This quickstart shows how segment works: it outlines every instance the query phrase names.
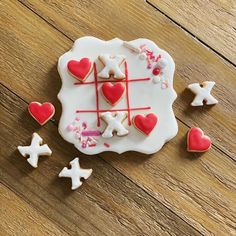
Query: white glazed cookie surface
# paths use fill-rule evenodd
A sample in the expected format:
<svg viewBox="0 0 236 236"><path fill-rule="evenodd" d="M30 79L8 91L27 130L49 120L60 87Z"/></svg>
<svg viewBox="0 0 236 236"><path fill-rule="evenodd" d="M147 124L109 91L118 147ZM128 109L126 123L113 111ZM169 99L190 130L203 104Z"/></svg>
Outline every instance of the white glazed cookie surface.
<svg viewBox="0 0 236 236"><path fill-rule="evenodd" d="M62 113L59 125L59 132L66 141L74 144L77 149L86 154L95 154L107 151L112 151L121 153L132 150L148 154L154 153L161 149L163 145L177 134L178 128L176 120L172 109L172 105L177 96L173 86L173 78L175 66L174 62L170 55L166 52L157 47L155 43L146 39L139 39L124 43L125 42L117 38L109 41L105 41L92 37L84 37L75 41L73 48L59 58L58 69L62 82L62 87L58 95L58 97L62 104ZM101 92L102 83L97 83L97 87L98 103L96 99L95 69L98 75L105 67L97 57L106 54L114 56L121 55L125 57L125 63L121 64L120 69L125 75L125 64L127 67L128 81L119 79L118 82L123 82L128 88L128 92L130 112L128 112L127 91L123 98L113 106L108 103ZM130 114L122 123L123 127L128 130L128 134L120 137L114 132L112 138L103 138L102 135L108 124L100 117L104 112L114 110L114 115L116 111L125 111ZM85 57L90 59L95 65L95 67L83 84L77 80L68 72L67 63L71 60L80 60ZM158 117L158 122L150 134L146 135L142 134L130 121L137 114L143 115L153 113ZM115 78L104 79L97 76L97 81L114 82ZM165 63L165 67L159 67L161 58ZM153 70L158 66L158 73L153 74ZM100 111L101 112L97 112L97 103ZM159 78L157 82L157 75Z"/></svg>

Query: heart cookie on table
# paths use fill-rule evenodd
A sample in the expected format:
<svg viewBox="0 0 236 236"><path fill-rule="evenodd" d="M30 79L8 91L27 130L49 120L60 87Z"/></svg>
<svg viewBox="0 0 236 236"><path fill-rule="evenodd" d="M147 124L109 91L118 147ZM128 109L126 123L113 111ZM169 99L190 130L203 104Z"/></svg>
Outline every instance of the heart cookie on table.
<svg viewBox="0 0 236 236"><path fill-rule="evenodd" d="M145 39L138 39L128 42L122 40L117 38L109 41L105 41L92 37L83 37L75 41L71 50L67 52L59 58L58 69L62 82L62 86L60 91L58 97L62 104L62 113L59 124L59 132L65 140L74 144L77 149L86 154L95 154L106 151L112 151L121 153L132 150L148 154L154 153L161 149L165 142L171 139L177 134L178 128L176 120L172 109L172 105L177 96L173 86L173 78L175 66L174 61L168 53L161 49L152 41Z"/></svg>
<svg viewBox="0 0 236 236"><path fill-rule="evenodd" d="M210 137L206 136L202 130L200 128L196 127L192 127L189 131L187 137L187 150L190 152L204 152L208 151L211 147L212 143Z"/></svg>
<svg viewBox="0 0 236 236"><path fill-rule="evenodd" d="M40 125L44 125L46 122L52 118L55 112L55 109L52 103L46 102L42 104L38 102L31 102L28 107L28 110L31 115Z"/></svg>

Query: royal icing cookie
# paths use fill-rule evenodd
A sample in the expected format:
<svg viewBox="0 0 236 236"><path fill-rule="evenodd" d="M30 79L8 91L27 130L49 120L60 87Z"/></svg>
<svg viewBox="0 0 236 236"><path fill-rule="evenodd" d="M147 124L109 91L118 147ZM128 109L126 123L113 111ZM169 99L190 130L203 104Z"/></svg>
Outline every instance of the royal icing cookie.
<svg viewBox="0 0 236 236"><path fill-rule="evenodd" d="M124 71L123 73L121 67L121 66L125 60L125 57L122 55L116 55L104 54L100 54L98 58L102 63L104 66L100 72L99 71L98 76L102 78L109 79L111 75L116 79L124 79L125 77Z"/></svg>
<svg viewBox="0 0 236 236"><path fill-rule="evenodd" d="M82 82L86 80L86 79L90 73L93 67L93 63L88 59L90 58L83 58L79 60L81 61L74 60L70 60L67 64L68 72L70 72L72 76L73 76L77 79Z"/></svg>
<svg viewBox="0 0 236 236"><path fill-rule="evenodd" d="M72 184L72 185L71 189L74 190L80 187L82 184L81 178L86 179L88 179L92 173L92 169L82 169L80 166L79 162L79 158L74 158L70 163L71 168L69 169L66 167L64 167L61 171L58 176L60 177L64 177L71 178Z"/></svg>
<svg viewBox="0 0 236 236"><path fill-rule="evenodd" d="M218 101L211 95L211 91L215 84L215 82L211 81L206 81L200 84L198 83L195 83L188 85L188 87L195 95L195 97L191 104L193 106L203 106L203 101L207 102L206 103L206 105L213 105L218 103Z"/></svg>
<svg viewBox="0 0 236 236"><path fill-rule="evenodd" d="M133 123L136 128L141 132L146 135L149 135L155 127L157 123L158 119L156 115L152 113L145 115L135 115L133 119Z"/></svg>
<svg viewBox="0 0 236 236"><path fill-rule="evenodd" d="M31 145L29 146L19 146L17 147L19 151L22 156L27 157L28 155L28 159L27 160L29 164L35 168L39 167L38 166L38 162L39 156L50 156L52 153L51 149L49 148L47 144L43 144L42 146L43 140L37 133L33 133L32 138Z"/></svg>
<svg viewBox="0 0 236 236"><path fill-rule="evenodd" d="M102 84L101 88L102 94L103 94L105 99L113 106L121 99L124 94L125 90L125 85L123 83L119 82L117 82L113 84L110 82L106 82Z"/></svg>
<svg viewBox="0 0 236 236"><path fill-rule="evenodd" d="M129 132L124 126L122 123L127 117L127 116L126 112L118 111L120 112L116 112L114 115L110 112L106 112L101 114L101 118L105 121L107 125L102 135L103 138L109 138L113 137L113 133L116 132L117 136L124 136L128 134Z"/></svg>
<svg viewBox="0 0 236 236"><path fill-rule="evenodd" d="M212 144L211 140L208 136L204 135L204 133L200 128L196 127L192 127L189 131L187 137L187 150L190 152L204 152L210 149Z"/></svg>
<svg viewBox="0 0 236 236"><path fill-rule="evenodd" d="M58 95L58 97L62 104L62 113L59 124L59 132L65 140L74 144L77 149L86 154L96 154L105 151L112 151L121 153L132 150L148 154L154 153L161 149L165 142L171 139L177 134L178 128L176 120L171 106L176 98L176 93L173 87L173 78L175 66L174 62L170 55L161 49L152 41L145 39L139 39L128 42L123 41L117 38L109 41L105 41L92 37L84 37L75 41L72 49L60 57L58 64L58 69L62 82L62 87ZM93 63L92 70L83 83L73 78L68 70L68 63L72 60L79 61L83 58L86 58Z"/></svg>
<svg viewBox="0 0 236 236"><path fill-rule="evenodd" d="M47 121L51 119L55 113L55 109L52 103L46 102L42 104L38 102L31 102L28 106L28 110L31 115L40 125L44 125Z"/></svg>

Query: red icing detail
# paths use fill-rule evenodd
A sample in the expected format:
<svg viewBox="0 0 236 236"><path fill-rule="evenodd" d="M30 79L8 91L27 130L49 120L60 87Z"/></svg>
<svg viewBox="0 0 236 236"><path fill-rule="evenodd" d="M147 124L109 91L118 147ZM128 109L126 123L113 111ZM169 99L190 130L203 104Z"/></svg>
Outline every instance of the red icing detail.
<svg viewBox="0 0 236 236"><path fill-rule="evenodd" d="M155 75L156 76L160 74L160 68L156 67L157 68L154 68L152 72L154 76Z"/></svg>
<svg viewBox="0 0 236 236"><path fill-rule="evenodd" d="M189 130L187 140L187 150L190 152L204 152L210 149L211 147L211 140L208 136L204 135L204 133L200 128L194 127Z"/></svg>
<svg viewBox="0 0 236 236"><path fill-rule="evenodd" d="M133 122L136 128L146 135L149 135L156 125L158 121L158 120L157 116L153 113L150 113L145 116L140 114L139 114L135 116L134 115Z"/></svg>
<svg viewBox="0 0 236 236"><path fill-rule="evenodd" d="M118 82L114 84L110 83L111 82L107 82L103 84L101 89L104 96L109 103L114 106L120 99L124 93L125 89L124 85L122 83Z"/></svg>
<svg viewBox="0 0 236 236"><path fill-rule="evenodd" d="M91 70L93 65L92 65L91 61L87 58L82 58L80 61L72 60L69 61L67 65L67 67L70 73L75 77L82 82L86 79L89 74Z"/></svg>
<svg viewBox="0 0 236 236"><path fill-rule="evenodd" d="M95 144L89 144L89 147L95 147L97 145Z"/></svg>
<svg viewBox="0 0 236 236"><path fill-rule="evenodd" d="M51 103L47 102L43 103L43 104L36 102L31 102L28 107L28 110L31 115L40 125L44 125L48 120L52 118L55 112L55 108L54 107Z"/></svg>
<svg viewBox="0 0 236 236"><path fill-rule="evenodd" d="M125 74L126 90L126 97L127 103L128 119L128 125L131 126L131 122L130 111L130 104L129 97L128 82L128 70L127 63L125 60Z"/></svg>
<svg viewBox="0 0 236 236"><path fill-rule="evenodd" d="M94 78L95 82L96 98L96 102L97 118L97 126L100 127L100 123L99 108L99 99L98 92L98 88L97 73L96 64L94 61Z"/></svg>
<svg viewBox="0 0 236 236"><path fill-rule="evenodd" d="M93 110L76 110L76 113L81 113L88 112L86 113L95 112L107 112L107 111L111 112L124 111L128 111L127 107L126 109L114 109L108 110L110 109ZM132 108L128 109L131 111L144 110L148 110L152 108L150 107L140 107L136 108Z"/></svg>
<svg viewBox="0 0 236 236"><path fill-rule="evenodd" d="M104 143L104 146L108 148L111 146L107 143Z"/></svg>

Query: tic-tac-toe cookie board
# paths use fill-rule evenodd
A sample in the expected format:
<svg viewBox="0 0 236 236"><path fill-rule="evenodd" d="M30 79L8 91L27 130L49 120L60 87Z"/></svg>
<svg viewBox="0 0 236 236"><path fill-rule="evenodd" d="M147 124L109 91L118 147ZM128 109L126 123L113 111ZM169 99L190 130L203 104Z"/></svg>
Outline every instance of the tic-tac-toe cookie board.
<svg viewBox="0 0 236 236"><path fill-rule="evenodd" d="M176 93L173 88L173 78L175 66L174 61L168 53L162 50L152 41L145 39L139 39L128 42L116 38L109 41L105 41L92 37L84 37L75 41L72 49L60 57L58 64L58 69L62 82L62 87L58 95L58 97L62 104L62 113L59 125L59 131L63 138L69 142L74 144L77 149L86 154L95 154L106 151L113 151L118 153L122 153L131 150L149 154L156 152L161 149L164 143L171 139L177 134L178 128L172 108L172 104L176 98Z"/></svg>

